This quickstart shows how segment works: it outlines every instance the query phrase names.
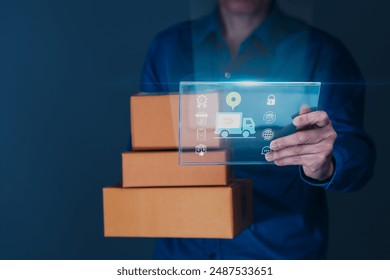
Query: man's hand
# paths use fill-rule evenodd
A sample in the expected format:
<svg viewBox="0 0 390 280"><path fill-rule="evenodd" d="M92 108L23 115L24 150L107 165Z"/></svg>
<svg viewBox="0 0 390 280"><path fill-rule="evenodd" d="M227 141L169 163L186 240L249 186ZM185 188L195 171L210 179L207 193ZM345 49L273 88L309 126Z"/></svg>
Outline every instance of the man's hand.
<svg viewBox="0 0 390 280"><path fill-rule="evenodd" d="M266 161L274 161L276 165L280 166L291 165L302 165L305 175L313 179L323 181L327 180L332 176L334 169L332 158L333 146L337 135L326 112L320 111L310 112L310 108L301 108L300 115L293 119L293 123L297 129L295 133L275 140L271 142L270 147L272 151L266 154Z"/></svg>

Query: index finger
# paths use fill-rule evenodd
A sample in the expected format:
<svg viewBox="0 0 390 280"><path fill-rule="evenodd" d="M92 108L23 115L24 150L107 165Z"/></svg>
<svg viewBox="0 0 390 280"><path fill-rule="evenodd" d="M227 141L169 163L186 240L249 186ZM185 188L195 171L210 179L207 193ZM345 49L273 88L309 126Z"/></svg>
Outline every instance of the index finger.
<svg viewBox="0 0 390 280"><path fill-rule="evenodd" d="M331 123L328 114L324 111L315 111L313 112L312 112L301 114L293 119L293 124L298 128L315 125L318 127L324 127Z"/></svg>
<svg viewBox="0 0 390 280"><path fill-rule="evenodd" d="M321 142L323 139L323 134L319 133L318 134L318 130L302 130L304 131L299 131L287 136L282 137L274 140L270 143L270 146L271 150L276 150L274 151L280 150L284 148L294 146L308 144L315 144Z"/></svg>

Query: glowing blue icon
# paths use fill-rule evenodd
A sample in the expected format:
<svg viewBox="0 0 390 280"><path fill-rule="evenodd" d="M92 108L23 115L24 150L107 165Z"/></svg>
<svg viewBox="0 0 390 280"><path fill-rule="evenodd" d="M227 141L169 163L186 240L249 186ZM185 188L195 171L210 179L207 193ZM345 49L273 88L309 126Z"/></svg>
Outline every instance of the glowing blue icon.
<svg viewBox="0 0 390 280"><path fill-rule="evenodd" d="M216 122L214 134L219 134L222 138L226 138L231 135L237 134L241 134L242 136L246 138L250 136L250 134L255 134L255 124L252 118L242 118L242 112L218 112L216 115Z"/></svg>
<svg viewBox="0 0 390 280"><path fill-rule="evenodd" d="M268 106L272 106L276 104L276 99L275 95L271 94L269 96L268 94L267 100L267 104Z"/></svg>
<svg viewBox="0 0 390 280"><path fill-rule="evenodd" d="M204 156L204 155L207 151L207 146L203 144L198 144L200 145L195 146L195 153L200 156Z"/></svg>
<svg viewBox="0 0 390 280"><path fill-rule="evenodd" d="M197 131L197 141L205 141L206 139L206 129L204 128L198 128Z"/></svg>
<svg viewBox="0 0 390 280"><path fill-rule="evenodd" d="M261 155L264 155L271 151L271 150L269 146L265 146L262 148Z"/></svg>
<svg viewBox="0 0 390 280"><path fill-rule="evenodd" d="M263 119L265 123L269 124L273 123L276 119L276 114L272 111L268 111L263 115Z"/></svg>
<svg viewBox="0 0 390 280"><path fill-rule="evenodd" d="M241 102L241 97L239 93L237 92L230 92L226 97L226 102L228 106L230 106L234 111L234 108L238 106Z"/></svg>
<svg viewBox="0 0 390 280"><path fill-rule="evenodd" d="M196 116L197 120L197 125L203 126L207 125L207 120L208 114L205 112L197 112L195 116Z"/></svg>
<svg viewBox="0 0 390 280"><path fill-rule="evenodd" d="M269 141L273 139L274 135L274 131L272 129L268 128L266 130L265 128L262 132L262 136L264 140Z"/></svg>
<svg viewBox="0 0 390 280"><path fill-rule="evenodd" d="M201 95L197 96L197 107L200 108L207 108L207 104L208 98L204 95Z"/></svg>

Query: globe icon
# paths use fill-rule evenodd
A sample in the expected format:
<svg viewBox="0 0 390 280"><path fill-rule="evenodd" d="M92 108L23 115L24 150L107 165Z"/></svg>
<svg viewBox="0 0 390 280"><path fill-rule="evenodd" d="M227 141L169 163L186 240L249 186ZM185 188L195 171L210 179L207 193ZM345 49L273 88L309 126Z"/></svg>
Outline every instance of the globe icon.
<svg viewBox="0 0 390 280"><path fill-rule="evenodd" d="M267 141L271 140L274 136L274 133L272 129L268 128L268 129L263 130L262 135L263 139Z"/></svg>

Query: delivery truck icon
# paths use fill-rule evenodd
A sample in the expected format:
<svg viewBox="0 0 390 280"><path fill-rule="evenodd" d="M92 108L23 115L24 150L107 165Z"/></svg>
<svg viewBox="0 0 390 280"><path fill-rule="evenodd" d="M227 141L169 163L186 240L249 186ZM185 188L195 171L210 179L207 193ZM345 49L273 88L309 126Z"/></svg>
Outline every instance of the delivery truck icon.
<svg viewBox="0 0 390 280"><path fill-rule="evenodd" d="M255 124L252 118L245 117L244 119L242 116L242 112L216 112L216 121L214 134L217 134L224 138L226 138L232 135L241 135L246 138L250 136L251 134L255 134Z"/></svg>

